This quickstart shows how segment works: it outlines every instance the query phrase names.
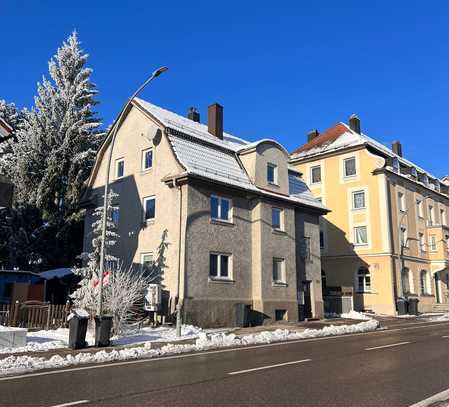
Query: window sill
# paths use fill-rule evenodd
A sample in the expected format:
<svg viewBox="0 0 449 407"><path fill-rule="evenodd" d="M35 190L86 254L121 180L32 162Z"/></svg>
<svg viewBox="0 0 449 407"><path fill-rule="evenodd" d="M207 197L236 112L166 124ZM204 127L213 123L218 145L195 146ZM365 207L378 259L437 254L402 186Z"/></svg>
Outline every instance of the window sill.
<svg viewBox="0 0 449 407"><path fill-rule="evenodd" d="M140 171L140 175L144 175L148 173L152 172L153 168L154 167L152 167L147 169L143 169Z"/></svg>
<svg viewBox="0 0 449 407"><path fill-rule="evenodd" d="M272 233L275 234L282 235L286 235L286 231L281 229L273 228L272 229Z"/></svg>
<svg viewBox="0 0 449 407"><path fill-rule="evenodd" d="M219 278L209 277L208 280L209 283L216 284L235 284L235 280L227 278Z"/></svg>
<svg viewBox="0 0 449 407"><path fill-rule="evenodd" d="M155 219L147 219L149 220L144 220L143 223L145 226L151 225L155 223Z"/></svg>
<svg viewBox="0 0 449 407"><path fill-rule="evenodd" d="M288 284L284 282L272 282L272 287L288 287Z"/></svg>
<svg viewBox="0 0 449 407"><path fill-rule="evenodd" d="M315 182L308 184L311 186L309 187L314 187L321 186L322 184L322 182Z"/></svg>
<svg viewBox="0 0 449 407"><path fill-rule="evenodd" d="M356 248L368 248L369 246L369 244L368 243L356 244L358 243L353 243L353 246Z"/></svg>
<svg viewBox="0 0 449 407"><path fill-rule="evenodd" d="M211 218L210 221L211 224L214 224L226 226L235 226L235 225L232 220L227 220Z"/></svg>
<svg viewBox="0 0 449 407"><path fill-rule="evenodd" d="M344 175L343 178L345 180L351 180L356 178L357 176L357 174L353 174L355 175Z"/></svg>
<svg viewBox="0 0 449 407"><path fill-rule="evenodd" d="M364 211L368 208L364 207L359 207L361 208L352 208L353 213L354 212Z"/></svg>
<svg viewBox="0 0 449 407"><path fill-rule="evenodd" d="M425 293L423 294L418 295L421 297L427 298L431 298L432 297L433 299L434 295L433 294ZM416 295L415 296L416 298Z"/></svg>
<svg viewBox="0 0 449 407"><path fill-rule="evenodd" d="M358 290L357 289L356 294L373 294L374 292L370 290L368 291L362 291Z"/></svg>
<svg viewBox="0 0 449 407"><path fill-rule="evenodd" d="M270 186L279 188L279 184L274 182L268 182L269 187Z"/></svg>

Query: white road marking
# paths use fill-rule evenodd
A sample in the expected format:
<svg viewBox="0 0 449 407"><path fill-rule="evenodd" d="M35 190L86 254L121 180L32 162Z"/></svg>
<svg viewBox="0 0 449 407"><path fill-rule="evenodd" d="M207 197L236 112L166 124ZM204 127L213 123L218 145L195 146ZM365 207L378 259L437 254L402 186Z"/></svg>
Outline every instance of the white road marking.
<svg viewBox="0 0 449 407"><path fill-rule="evenodd" d="M378 334L431 327L449 324L449 322L443 322L441 323L432 323L429 325L421 326L423 325L403 328L388 329L366 332L342 335L316 338L294 340L260 345L246 346L238 348L223 349L219 350L193 353L189 354L169 356L165 357L158 357L151 359L143 359L120 362L115 362L79 367L54 370L36 373L26 373L21 375L13 376L0 377L0 381L4 381L24 379L34 377L66 373L94 369L111 367L134 364L155 362L163 360L178 359L215 354L248 350L268 347L289 345L299 343L313 342L317 341L342 339L359 336L366 335Z"/></svg>
<svg viewBox="0 0 449 407"><path fill-rule="evenodd" d="M442 401L449 399L449 389L447 389L428 398L418 402L410 406L411 407L426 407L431 405L437 402Z"/></svg>
<svg viewBox="0 0 449 407"><path fill-rule="evenodd" d="M62 404L54 405L49 407L65 407L78 405L87 403L90 401L88 400L80 400L78 401L70 402Z"/></svg>
<svg viewBox="0 0 449 407"><path fill-rule="evenodd" d="M365 351L369 351L374 350L386 348L395 347L411 343L409 342L399 342L401 343L397 343L385 345L374 347L369 348L365 348Z"/></svg>
<svg viewBox="0 0 449 407"><path fill-rule="evenodd" d="M250 372L268 369L285 366L303 363L311 361L311 359L303 359L305 360L294 361L282 363L271 365L254 368L243 370L226 373L229 375L236 375Z"/></svg>

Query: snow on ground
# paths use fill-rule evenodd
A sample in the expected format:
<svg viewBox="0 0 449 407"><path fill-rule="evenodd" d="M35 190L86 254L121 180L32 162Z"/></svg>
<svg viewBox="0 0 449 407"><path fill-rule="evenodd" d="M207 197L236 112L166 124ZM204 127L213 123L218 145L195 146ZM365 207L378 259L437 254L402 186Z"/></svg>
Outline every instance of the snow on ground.
<svg viewBox="0 0 449 407"><path fill-rule="evenodd" d="M350 312L346 313L339 314L335 313L328 313L324 316L327 318L331 318L329 319L336 318L341 318L357 320L371 320L372 318L367 315L363 313L352 310Z"/></svg>
<svg viewBox="0 0 449 407"><path fill-rule="evenodd" d="M247 345L262 344L280 341L303 339L373 331L379 327L378 321L370 320L351 325L329 326L322 329L307 329L301 332L291 331L284 329L278 329L274 331L267 331L239 337L234 334L199 332L195 344L182 344L170 343L159 349L152 349L148 346L132 347L108 352L104 350L93 353L82 352L74 355L55 355L47 359L42 357L22 355L16 356L12 355L0 361L0 375L18 374L41 369L56 368L74 366L85 364L98 363L143 358L150 358L196 351L201 351L220 348L235 347Z"/></svg>
<svg viewBox="0 0 449 407"><path fill-rule="evenodd" d="M419 317L427 318L425 319L430 322L447 321L449 320L449 315L448 313L442 314L432 314L428 313L430 314L423 314Z"/></svg>
<svg viewBox="0 0 449 407"><path fill-rule="evenodd" d="M171 327L156 327L158 328L145 327L137 331L131 332L125 336L112 338L112 345L128 345L137 344L145 342L172 341L172 342L191 338L197 338L200 333L213 333L225 330L206 330L190 325L182 325L181 337L176 337L176 329ZM55 330L44 330L33 332L28 332L27 337L27 345L23 347L9 348L0 348L0 354L10 353L36 352L64 348L68 346L69 332L69 328L59 328ZM93 333L88 332L85 339L90 347L94 344L94 338Z"/></svg>

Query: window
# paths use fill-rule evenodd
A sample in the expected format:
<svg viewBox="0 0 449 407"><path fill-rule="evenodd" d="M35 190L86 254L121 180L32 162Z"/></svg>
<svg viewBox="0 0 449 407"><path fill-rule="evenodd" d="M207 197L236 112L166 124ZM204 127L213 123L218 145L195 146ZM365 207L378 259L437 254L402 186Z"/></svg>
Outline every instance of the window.
<svg viewBox="0 0 449 407"><path fill-rule="evenodd" d="M398 192L398 203L399 209L401 212L405 212L406 211L406 207L405 194L401 192Z"/></svg>
<svg viewBox="0 0 449 407"><path fill-rule="evenodd" d="M423 233L419 233L419 240L420 250L421 252L425 252L426 251L426 247L424 235Z"/></svg>
<svg viewBox="0 0 449 407"><path fill-rule="evenodd" d="M303 237L303 239L301 247L301 257L306 261L310 262L312 258L311 257L311 241L310 237Z"/></svg>
<svg viewBox="0 0 449 407"><path fill-rule="evenodd" d="M423 209L423 200L419 199L416 200L418 216L421 218L425 217L424 216Z"/></svg>
<svg viewBox="0 0 449 407"><path fill-rule="evenodd" d="M148 169L152 168L153 164L153 149L150 148L142 151L142 171L148 170Z"/></svg>
<svg viewBox="0 0 449 407"><path fill-rule="evenodd" d="M357 245L368 245L367 228L366 226L357 226L355 227L354 228L354 244Z"/></svg>
<svg viewBox="0 0 449 407"><path fill-rule="evenodd" d="M267 182L271 184L278 184L277 167L275 164L269 163L267 165Z"/></svg>
<svg viewBox="0 0 449 407"><path fill-rule="evenodd" d="M417 176L417 171L415 167L412 167L411 169L411 173L412 177L417 178L418 174Z"/></svg>
<svg viewBox="0 0 449 407"><path fill-rule="evenodd" d="M325 247L325 243L324 234L323 230L320 230L320 236L319 234L320 240L320 249L324 249Z"/></svg>
<svg viewBox="0 0 449 407"><path fill-rule="evenodd" d="M213 279L230 279L230 256L226 254L210 253L210 261L209 276Z"/></svg>
<svg viewBox="0 0 449 407"><path fill-rule="evenodd" d="M428 274L427 271L423 270L420 273L420 289L421 295L429 294Z"/></svg>
<svg viewBox="0 0 449 407"><path fill-rule="evenodd" d="M272 269L273 284L274 283L286 284L284 265L284 259L278 258L273 258Z"/></svg>
<svg viewBox="0 0 449 407"><path fill-rule="evenodd" d="M283 226L282 217L283 212L282 209L274 207L272 207L272 225L273 229L278 230L283 230Z"/></svg>
<svg viewBox="0 0 449 407"><path fill-rule="evenodd" d="M149 221L154 220L155 216L155 201L156 201L155 197L146 197L148 198L144 198L144 219L145 221Z"/></svg>
<svg viewBox="0 0 449 407"><path fill-rule="evenodd" d="M434 223L434 209L432 205L429 205L428 209L429 211L429 219L428 221L430 226L432 226Z"/></svg>
<svg viewBox="0 0 449 407"><path fill-rule="evenodd" d="M437 246L436 237L435 235L431 235L430 238L430 250L434 252L435 251L437 251Z"/></svg>
<svg viewBox="0 0 449 407"><path fill-rule="evenodd" d="M447 252L449 252L449 235L447 235L445 236L446 248Z"/></svg>
<svg viewBox="0 0 449 407"><path fill-rule="evenodd" d="M394 171L399 172L400 167L399 160L397 157L394 157L393 160L393 167Z"/></svg>
<svg viewBox="0 0 449 407"><path fill-rule="evenodd" d="M142 271L148 272L151 271L154 264L153 255L152 253L142 253L141 256L141 265Z"/></svg>
<svg viewBox="0 0 449 407"><path fill-rule="evenodd" d="M408 268L404 268L401 272L401 277L402 291L403 295L406 295L412 293L410 282L411 282L410 275L410 271Z"/></svg>
<svg viewBox="0 0 449 407"><path fill-rule="evenodd" d="M371 290L371 278L369 270L365 267L360 267L357 272L357 291L360 292L370 292Z"/></svg>
<svg viewBox="0 0 449 407"><path fill-rule="evenodd" d="M210 202L211 218L215 220L226 221L231 221L231 201L228 199L216 196L210 196Z"/></svg>
<svg viewBox="0 0 449 407"><path fill-rule="evenodd" d="M344 160L344 176L347 177L351 177L356 175L356 161L355 157L351 157Z"/></svg>
<svg viewBox="0 0 449 407"><path fill-rule="evenodd" d="M111 214L111 219L115 226L117 227L119 222L119 207L112 207Z"/></svg>
<svg viewBox="0 0 449 407"><path fill-rule="evenodd" d="M365 192L363 191L357 191L352 193L352 199L353 209L363 209L366 207L365 196Z"/></svg>
<svg viewBox="0 0 449 407"><path fill-rule="evenodd" d="M322 180L321 175L321 166L313 166L315 167L311 167L311 172L310 176L311 180L311 184L314 184L321 183Z"/></svg>
<svg viewBox="0 0 449 407"><path fill-rule="evenodd" d="M124 177L124 159L120 159L116 160L116 179L118 179Z"/></svg>
<svg viewBox="0 0 449 407"><path fill-rule="evenodd" d="M444 209L441 209L440 212L441 223L443 226L447 226L446 213Z"/></svg>
<svg viewBox="0 0 449 407"><path fill-rule="evenodd" d="M429 180L428 176L424 174L422 180L425 185L428 186L429 182Z"/></svg>
<svg viewBox="0 0 449 407"><path fill-rule="evenodd" d="M400 231L400 239L401 247L408 247L408 242L407 229L405 226L401 226Z"/></svg>

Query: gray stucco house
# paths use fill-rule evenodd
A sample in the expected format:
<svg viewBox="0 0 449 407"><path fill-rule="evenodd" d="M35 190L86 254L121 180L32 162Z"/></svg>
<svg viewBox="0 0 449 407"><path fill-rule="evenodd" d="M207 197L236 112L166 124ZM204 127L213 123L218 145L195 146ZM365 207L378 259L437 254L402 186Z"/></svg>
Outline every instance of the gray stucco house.
<svg viewBox="0 0 449 407"><path fill-rule="evenodd" d="M119 126L112 158L112 188L119 196L115 203L115 219L121 237L113 251L126 264L138 265L163 260L163 283L168 303L168 313L173 312L177 301L181 302L184 321L202 326L235 325L236 304L246 304L251 307L252 323L279 320L297 321L301 316L320 318L323 314L319 234L319 218L328 211L310 192L297 171L289 167L287 150L277 142L269 139L249 142L223 132L223 108L217 104L209 105L207 125L201 124L198 112L192 108L187 117L183 117L137 98L128 105L122 121L113 125ZM88 207L85 220L85 248L89 250L93 207L100 205L111 132L99 152L88 186Z"/></svg>

